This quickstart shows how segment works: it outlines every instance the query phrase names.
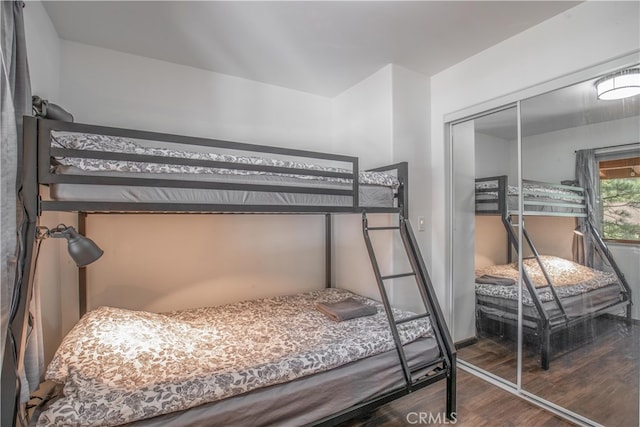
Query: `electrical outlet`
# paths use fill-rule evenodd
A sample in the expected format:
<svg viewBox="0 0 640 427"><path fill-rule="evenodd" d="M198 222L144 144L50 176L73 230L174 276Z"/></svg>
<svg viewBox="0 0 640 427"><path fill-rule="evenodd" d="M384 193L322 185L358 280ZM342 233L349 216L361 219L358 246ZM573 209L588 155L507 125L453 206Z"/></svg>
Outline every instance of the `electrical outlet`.
<svg viewBox="0 0 640 427"><path fill-rule="evenodd" d="M423 216L419 216L418 219L418 231L425 231L425 217Z"/></svg>

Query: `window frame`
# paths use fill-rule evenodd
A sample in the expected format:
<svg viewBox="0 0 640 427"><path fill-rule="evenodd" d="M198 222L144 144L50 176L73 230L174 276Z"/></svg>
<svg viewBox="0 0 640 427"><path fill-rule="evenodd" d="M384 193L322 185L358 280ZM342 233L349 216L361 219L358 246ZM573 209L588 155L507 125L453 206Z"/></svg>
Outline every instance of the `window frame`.
<svg viewBox="0 0 640 427"><path fill-rule="evenodd" d="M604 241L608 243L614 243L619 244L640 246L640 239L618 239L606 237L604 229L605 218L604 217L604 204L602 201L602 168L601 163L608 162L612 163L626 160L630 160L632 165L634 160L640 159L640 153L636 150L631 150L626 150L610 155L596 155L596 160L598 164L598 171L600 172L598 178L598 186L599 214L602 227L601 234ZM640 173L627 177L618 177L606 178L603 180L623 179L627 178L640 179Z"/></svg>

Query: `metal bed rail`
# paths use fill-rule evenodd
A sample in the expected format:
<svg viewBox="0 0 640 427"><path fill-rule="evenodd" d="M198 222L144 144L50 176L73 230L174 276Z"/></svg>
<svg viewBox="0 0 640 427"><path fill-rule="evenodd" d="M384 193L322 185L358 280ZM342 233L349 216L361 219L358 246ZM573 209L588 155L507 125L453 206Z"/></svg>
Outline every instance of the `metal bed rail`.
<svg viewBox="0 0 640 427"><path fill-rule="evenodd" d="M522 196L524 210L523 215L553 216L586 217L586 209L584 191L581 187L530 180L523 180ZM509 200L513 197L518 197L519 190L515 187L509 187L507 175L488 177L476 179L476 214L483 215L497 215L501 214L514 215L519 214L519 208L510 207Z"/></svg>
<svg viewBox="0 0 640 427"><path fill-rule="evenodd" d="M25 117L25 125L37 127L37 140L25 143L37 144L38 184L79 184L103 186L144 187L163 187L185 189L223 190L266 193L320 195L345 197L351 202L325 205L279 204L246 204L159 202L95 201L66 201L44 200L40 202L40 210L45 211L126 212L227 212L282 213L371 212L400 212L402 203L406 203L406 195L399 194L407 184L406 162L376 169L376 171L395 171L401 185L393 196L398 200L393 207L360 207L360 171L357 157L286 148L177 135L48 120ZM227 182L183 177L157 177L107 176L90 172L82 175L54 173L49 165L54 166L60 157L133 162L224 169L245 174L278 174L288 176L301 176L326 180L337 179L342 180L338 185L322 186L312 185L312 180L306 179L295 185L263 183ZM178 151L188 149L209 151L213 149L238 152L245 156L267 155L277 158L287 157L306 164L316 162L331 163L330 170L212 160L107 151L68 149L51 145L51 131L74 132L133 139L174 145Z"/></svg>
<svg viewBox="0 0 640 427"><path fill-rule="evenodd" d="M483 215L500 215L507 210L508 203L507 184L507 175L501 176L481 178L476 179L475 198L475 206L476 214ZM487 187L480 188L478 184L482 185L483 183L487 183Z"/></svg>

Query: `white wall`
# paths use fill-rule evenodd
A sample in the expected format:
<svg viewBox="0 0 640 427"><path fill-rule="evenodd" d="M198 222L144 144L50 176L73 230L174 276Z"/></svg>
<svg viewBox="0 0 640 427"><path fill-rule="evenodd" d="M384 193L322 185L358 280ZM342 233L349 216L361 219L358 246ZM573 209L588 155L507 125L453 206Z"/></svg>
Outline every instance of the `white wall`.
<svg viewBox="0 0 640 427"><path fill-rule="evenodd" d="M332 123L333 141L332 149L348 155L360 155L360 166L361 170L384 165L392 161L393 120L392 103L392 66L388 65L339 95L332 100Z"/></svg>
<svg viewBox="0 0 640 427"><path fill-rule="evenodd" d="M320 150L331 142L331 104L328 98L198 69L67 41L62 41L61 102L76 115L76 121L97 124L271 145Z"/></svg>
<svg viewBox="0 0 640 427"><path fill-rule="evenodd" d="M425 76L392 64L385 67L333 99L333 125L335 150L360 156L362 169L403 161L409 161L409 216L421 250L428 246L424 232L418 231L418 217L427 215L427 184L429 104L425 101L429 96L429 79ZM359 219L352 216L337 216L336 221L336 233L346 237L340 245L350 242L351 248L339 247L335 250L339 254L347 251L352 255L346 260L337 258L336 271L353 291L375 298L379 298L369 260L362 241ZM396 233L376 233L372 238L383 273L406 272L409 268L404 249ZM394 305L410 310L418 311L423 310L415 280L396 280L387 287L391 301ZM393 220L392 216L382 215L368 215L371 225L389 225Z"/></svg>
<svg viewBox="0 0 640 427"><path fill-rule="evenodd" d="M77 299L77 289L73 288L60 288L58 283L77 283L77 270L63 267L71 263L66 253L66 245L64 241L55 239L43 242L42 251L47 251L50 255L39 257L37 270L36 285L40 288L43 305L42 329L45 352L45 360L50 360L59 342L61 331L67 332L75 323L77 312L74 308L63 309L63 301ZM32 94L37 95L54 103L60 103L60 83L61 45L56 31L41 2L28 2L24 10L25 32L30 73ZM54 212L44 212L40 219L40 225L53 227L60 223L75 225L76 220L74 215Z"/></svg>
<svg viewBox="0 0 640 427"><path fill-rule="evenodd" d="M478 132L475 132L475 175L477 178L507 175L510 183L517 182L517 163L513 166L512 156L512 152L517 150L517 146L514 141L508 141L504 139Z"/></svg>
<svg viewBox="0 0 640 427"><path fill-rule="evenodd" d="M30 72L32 93L57 103L60 92L60 73L61 47L58 35L41 2L28 2L24 10L25 33Z"/></svg>
<svg viewBox="0 0 640 427"><path fill-rule="evenodd" d="M333 122L335 150L360 156L362 169L403 161L409 161L409 216L421 250L427 247L426 233L418 231L418 217L428 215L427 204L427 184L429 104L425 101L429 96L429 79L425 76L395 65L388 65L333 99ZM336 221L336 234L346 237L340 245L350 242L351 249L339 246L336 250L337 254L347 251L352 255L346 260L338 258L335 263L338 277L346 278L352 290L379 299L369 260L362 241L359 219L352 216L337 216ZM377 234L373 239L382 268L400 272L408 271L408 263L399 239L390 232ZM393 304L406 309L419 311L422 307L414 280L396 280L387 288ZM394 218L384 215L369 215L370 222L376 221L376 225L389 225Z"/></svg>
<svg viewBox="0 0 640 427"><path fill-rule="evenodd" d="M418 225L418 216L424 216L430 214L427 210L428 190L428 172L429 154L430 106L427 101L430 96L430 82L428 77L393 64L392 86L393 124L393 133L392 158L393 162L409 161L409 214L414 230L417 231ZM416 235L420 244L426 246L426 242L423 238L425 233L421 233Z"/></svg>
<svg viewBox="0 0 640 427"><path fill-rule="evenodd" d="M409 171L409 220L421 252L425 251L429 244L425 230L420 230L419 223L419 216L425 218L431 214L427 208L429 183L428 182L430 105L427 101L430 96L430 82L428 77L396 65L392 65L393 143L392 162L408 161ZM410 278L406 280L398 280L393 282L395 302L398 306L417 312L423 310L419 293L414 280ZM409 271L406 253L401 244L401 239L397 238L394 241L394 268L397 273Z"/></svg>
<svg viewBox="0 0 640 427"><path fill-rule="evenodd" d="M332 100L333 134L333 151L352 155L359 155L361 170L392 163L393 120L392 107L392 65L384 67L372 75L347 90ZM341 237L335 241L335 283L360 294L379 299L379 295L362 234L361 217L356 215L334 215L335 235ZM378 260L383 270L390 269L393 258L393 251L389 244L389 236L378 236L372 240L377 251ZM368 215L371 225L387 226L390 220L389 215Z"/></svg>
<svg viewBox="0 0 640 427"><path fill-rule="evenodd" d="M88 233L104 250L106 256L88 268L89 309L100 305L117 305L135 309L161 311L206 305L215 305L250 298L322 287L324 283L324 218L320 216L231 216L89 215L87 222ZM331 139L331 102L327 98L165 62L75 43L62 41L61 103L74 113L79 122L314 150L324 150Z"/></svg>
<svg viewBox="0 0 640 427"><path fill-rule="evenodd" d="M603 122L536 135L523 138L523 178L534 180L557 182L575 179L575 151L581 149L597 148L622 144L635 143L640 140L640 116L633 117Z"/></svg>
<svg viewBox="0 0 640 427"><path fill-rule="evenodd" d="M636 2L585 2L565 12L484 51L432 77L431 82L431 177L433 193L430 207L433 213L430 225L432 246L428 256L435 282L439 287L438 291L443 300L448 291L447 250L448 213L446 208L447 170L446 164L447 158L444 129L444 119L445 115L522 90L529 87L603 62L629 53L640 48L640 4ZM473 257L468 260L471 269Z"/></svg>
<svg viewBox="0 0 640 427"><path fill-rule="evenodd" d="M623 271L623 273L632 290L632 300L633 304L632 309L632 317L637 320L640 320L640 265L638 261L640 258L640 247L620 244L607 244L617 264Z"/></svg>

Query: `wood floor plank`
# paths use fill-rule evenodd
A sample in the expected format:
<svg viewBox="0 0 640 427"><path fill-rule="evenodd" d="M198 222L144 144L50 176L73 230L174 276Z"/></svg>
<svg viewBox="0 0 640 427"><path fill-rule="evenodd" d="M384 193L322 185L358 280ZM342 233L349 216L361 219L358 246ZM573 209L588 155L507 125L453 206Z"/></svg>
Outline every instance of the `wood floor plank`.
<svg viewBox="0 0 640 427"><path fill-rule="evenodd" d="M586 340L576 340L576 332L569 336L556 338L555 347L558 351L553 357L548 371L541 369L539 355L535 348L527 347L523 353L523 364L522 383L524 389L579 414L608 426L634 427L638 426L640 351L640 324L630 324L606 317L592 322L581 331ZM502 377L513 380L516 367L516 352L511 341L492 337L481 337L477 343L459 350L458 357Z"/></svg>
<svg viewBox="0 0 640 427"><path fill-rule="evenodd" d="M551 370L545 371L540 368L539 354L534 347L526 347L523 352L523 383L524 389L607 426L636 427L640 424L638 419L640 352L640 324L631 325L608 318L603 318L583 328L582 334L588 339L572 346L562 342L563 337L557 337L555 345L557 352L551 361ZM457 386L458 390L457 426L479 427L522 426L565 427L573 424L514 395L459 369ZM365 419L356 419L343 423L339 427L359 427L433 425L444 425L445 397L445 383L440 382L380 407ZM498 375L515 381L517 363L515 346L513 341L482 338L476 343L459 350L458 357ZM432 421L420 423L420 414L425 414L422 421Z"/></svg>
<svg viewBox="0 0 640 427"><path fill-rule="evenodd" d="M451 425L467 427L525 426L562 427L572 426L573 424L483 380L462 370L458 370L457 418L455 424L451 421L444 423L444 413L446 409L445 394L445 383L441 381L383 406L372 413L365 419L356 419L340 424L340 427L366 427L428 425ZM423 422L419 423L421 414Z"/></svg>

